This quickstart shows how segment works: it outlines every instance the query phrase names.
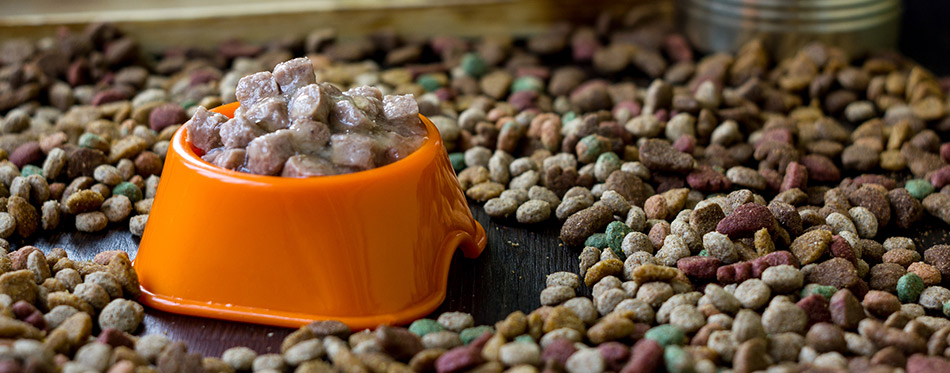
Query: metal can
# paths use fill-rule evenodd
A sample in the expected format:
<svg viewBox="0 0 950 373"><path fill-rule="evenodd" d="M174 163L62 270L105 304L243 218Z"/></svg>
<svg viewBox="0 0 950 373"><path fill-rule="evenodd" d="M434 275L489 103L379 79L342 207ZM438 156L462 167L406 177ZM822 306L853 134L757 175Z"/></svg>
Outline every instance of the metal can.
<svg viewBox="0 0 950 373"><path fill-rule="evenodd" d="M709 52L734 51L750 40L759 37L777 58L788 57L809 42L818 41L839 47L854 57L871 50L894 48L897 43L900 24L901 5L899 0L676 0L677 20L686 35L698 49Z"/></svg>

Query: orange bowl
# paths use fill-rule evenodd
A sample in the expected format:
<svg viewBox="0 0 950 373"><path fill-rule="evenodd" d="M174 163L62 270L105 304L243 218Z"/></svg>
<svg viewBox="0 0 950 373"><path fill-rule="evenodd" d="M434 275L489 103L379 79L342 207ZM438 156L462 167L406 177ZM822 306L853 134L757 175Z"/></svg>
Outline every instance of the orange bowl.
<svg viewBox="0 0 950 373"><path fill-rule="evenodd" d="M176 132L167 155L158 190L134 264L141 282L143 304L159 309L184 314L295 328L315 320L337 319L355 329L408 322L432 312L445 298L448 271L454 251L460 246L466 258L478 257L487 243L484 229L473 219L435 125L422 116L428 132L424 144L410 156L383 167L349 174L299 179L249 174L223 169L203 161L186 140L186 129ZM214 109L232 117L236 103Z"/></svg>

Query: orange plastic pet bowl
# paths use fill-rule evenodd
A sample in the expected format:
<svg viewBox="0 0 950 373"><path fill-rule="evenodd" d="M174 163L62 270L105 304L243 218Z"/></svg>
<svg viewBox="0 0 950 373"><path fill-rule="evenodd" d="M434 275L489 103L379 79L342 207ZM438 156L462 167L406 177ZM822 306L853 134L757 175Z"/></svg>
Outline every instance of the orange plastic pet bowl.
<svg viewBox="0 0 950 373"><path fill-rule="evenodd" d="M185 128L175 134L166 158L161 181L134 264L141 282L143 304L174 313L296 328L315 320L336 319L356 329L408 322L431 312L445 299L448 272L454 251L460 246L466 258L478 257L487 243L484 229L473 219L435 126L423 116L428 138L418 150L403 159L383 167L349 174L301 179L254 175L219 168L202 160L187 141ZM232 117L236 103L214 109Z"/></svg>

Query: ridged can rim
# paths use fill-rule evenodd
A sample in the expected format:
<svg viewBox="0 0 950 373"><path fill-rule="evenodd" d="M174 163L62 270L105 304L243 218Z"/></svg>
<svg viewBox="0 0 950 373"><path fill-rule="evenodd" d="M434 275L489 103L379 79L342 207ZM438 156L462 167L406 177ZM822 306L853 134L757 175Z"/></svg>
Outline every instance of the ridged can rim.
<svg viewBox="0 0 950 373"><path fill-rule="evenodd" d="M796 9L760 9L736 7L732 8L714 0L683 0L682 8L692 16L703 18L712 17L727 17L730 22L758 22L770 24L789 24L797 26L807 24L827 25L837 23L843 23L867 21L871 22L876 19L890 19L900 14L900 5L889 1L880 1L876 4L857 10L849 9L823 10L819 11Z"/></svg>

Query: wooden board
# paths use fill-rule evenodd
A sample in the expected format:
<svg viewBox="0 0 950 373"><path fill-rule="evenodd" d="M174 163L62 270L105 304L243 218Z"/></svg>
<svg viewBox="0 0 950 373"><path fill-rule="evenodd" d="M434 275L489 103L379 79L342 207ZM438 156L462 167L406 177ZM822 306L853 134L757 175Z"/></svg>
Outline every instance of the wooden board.
<svg viewBox="0 0 950 373"><path fill-rule="evenodd" d="M65 2L58 0L0 2L0 38L39 38L53 35L56 29L63 26L78 29L85 23L106 21L115 23L125 32L134 37L149 51L155 52L169 46L211 46L224 40L236 38L251 42L262 42L290 35L303 35L316 29L333 28L344 38L367 34L382 29L394 29L407 36L455 35L459 36L522 35L538 32L557 22L571 21L589 24L602 10L618 14L645 0L618 2L603 0L588 0L583 2L560 0L361 0L354 1L328 0L303 1L297 0L257 1L253 0L142 0L136 1L114 0L96 0Z"/></svg>

